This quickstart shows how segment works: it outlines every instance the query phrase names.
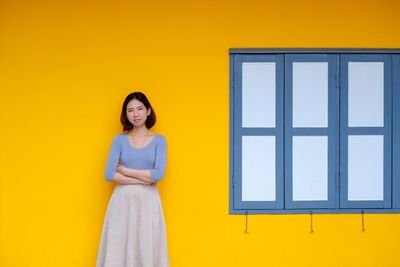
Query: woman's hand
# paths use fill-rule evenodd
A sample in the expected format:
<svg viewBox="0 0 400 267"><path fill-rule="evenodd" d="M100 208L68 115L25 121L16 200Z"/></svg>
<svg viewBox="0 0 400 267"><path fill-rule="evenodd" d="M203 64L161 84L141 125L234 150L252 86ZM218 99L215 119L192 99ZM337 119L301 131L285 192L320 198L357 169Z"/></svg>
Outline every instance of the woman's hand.
<svg viewBox="0 0 400 267"><path fill-rule="evenodd" d="M125 172L125 167L124 166L120 164L120 165L117 166L117 171L122 174L125 175L126 175Z"/></svg>
<svg viewBox="0 0 400 267"><path fill-rule="evenodd" d="M129 175L129 168L127 168L121 164L120 163L117 167L117 172L124 176L129 177L129 179L133 179L132 178L136 181L133 183L137 184L138 182L144 185L154 186L158 183L156 182L148 181L134 177ZM127 181L123 181L124 184Z"/></svg>

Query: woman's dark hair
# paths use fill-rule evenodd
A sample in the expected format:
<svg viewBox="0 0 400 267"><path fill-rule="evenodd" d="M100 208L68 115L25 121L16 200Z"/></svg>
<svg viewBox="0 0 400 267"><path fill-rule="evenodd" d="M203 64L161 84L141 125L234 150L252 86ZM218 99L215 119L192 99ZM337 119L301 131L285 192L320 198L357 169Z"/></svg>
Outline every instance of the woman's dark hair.
<svg viewBox="0 0 400 267"><path fill-rule="evenodd" d="M148 129L149 129L155 125L156 121L156 116L155 112L146 96L141 92L133 92L126 97L124 102L122 108L120 119L121 122L123 126L123 131L129 130L133 128L133 126L129 121L126 114L127 106L130 101L134 99L135 99L143 103L146 108L151 110L150 114L147 117L145 124Z"/></svg>

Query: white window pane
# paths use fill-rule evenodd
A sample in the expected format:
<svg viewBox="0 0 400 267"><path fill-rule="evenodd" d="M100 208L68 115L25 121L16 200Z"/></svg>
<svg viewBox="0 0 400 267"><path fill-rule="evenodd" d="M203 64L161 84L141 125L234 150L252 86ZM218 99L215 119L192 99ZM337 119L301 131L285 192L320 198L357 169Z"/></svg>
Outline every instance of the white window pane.
<svg viewBox="0 0 400 267"><path fill-rule="evenodd" d="M275 62L248 62L242 64L242 127L275 127L275 96L276 92L275 69Z"/></svg>
<svg viewBox="0 0 400 267"><path fill-rule="evenodd" d="M293 62L293 127L328 127L328 62Z"/></svg>
<svg viewBox="0 0 400 267"><path fill-rule="evenodd" d="M275 187L276 174L275 169L275 136L242 136L242 201L275 201L276 198Z"/></svg>
<svg viewBox="0 0 400 267"><path fill-rule="evenodd" d="M384 179L383 168L384 164L383 151L384 139L382 135L371 135L367 136L357 135L350 135L348 138L348 200L358 201L367 200L383 200L384 195L383 191L384 185Z"/></svg>
<svg viewBox="0 0 400 267"><path fill-rule="evenodd" d="M384 127L384 67L383 62L349 62L348 67L348 123L349 127Z"/></svg>
<svg viewBox="0 0 400 267"><path fill-rule="evenodd" d="M321 201L328 200L328 140L327 136L293 136L293 201Z"/></svg>

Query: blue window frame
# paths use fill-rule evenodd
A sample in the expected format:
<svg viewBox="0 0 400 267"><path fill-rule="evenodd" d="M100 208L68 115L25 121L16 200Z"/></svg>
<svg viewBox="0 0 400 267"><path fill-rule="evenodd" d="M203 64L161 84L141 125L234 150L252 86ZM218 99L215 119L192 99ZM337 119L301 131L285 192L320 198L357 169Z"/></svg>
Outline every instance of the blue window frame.
<svg viewBox="0 0 400 267"><path fill-rule="evenodd" d="M392 165L393 171L392 175L393 179L393 196L392 194L393 202L393 209L400 209L400 164L398 164L400 161L400 55L392 55L392 64L393 90L393 126L393 156Z"/></svg>
<svg viewBox="0 0 400 267"><path fill-rule="evenodd" d="M337 103L337 87L335 77L335 71L337 68L337 56L325 54L312 54L308 55L300 54L286 54L285 59L285 174L285 208L290 209L313 208L317 209L324 208L335 208L335 189L336 158L335 154L337 121L336 116L338 108ZM303 108L296 108L294 104L294 98L309 97L313 90L317 89L321 85L325 87L326 93L311 103L315 106L320 102L326 101L324 107L303 111L300 109L307 109L307 103L303 104ZM316 157L326 157L326 170L312 173L309 170L313 168L313 163L306 159L302 159L304 150L312 146L312 143L322 141L323 146L317 147L317 151L314 151L310 158L316 161ZM303 76L303 83L311 83L318 78L312 76L317 72L326 79L321 79L319 83L306 90L297 89L297 94L293 94L296 87L295 81L300 79L295 76ZM323 181L318 181L318 177L302 179L297 177L298 187L301 187L301 183L305 184L310 190L308 194L298 193L296 198L296 187L294 181L294 176L320 176L325 176ZM322 109L326 110L325 119L317 118L317 122L312 122L313 112L323 113ZM296 124L293 117L296 115L295 109L300 113L309 113L302 116L306 118ZM314 184L322 184L327 189L321 196L321 186L312 188ZM303 141L303 150L295 148L300 146ZM297 171L298 175L293 169L301 169L307 170ZM318 150L324 150L323 153L318 153ZM299 73L295 75L296 68Z"/></svg>
<svg viewBox="0 0 400 267"><path fill-rule="evenodd" d="M392 82L391 59L391 55L358 55L351 54L340 56L341 90L341 130L340 169L341 187L340 208L391 208L391 170L391 141L392 107L391 103L392 97L392 92L391 88ZM372 96L366 97L362 94L358 93L354 93L352 98L367 98L364 101L370 104L368 109L373 111L377 101L367 99L372 97L381 98L382 103L381 118L368 119L368 118L353 118L348 110L352 107L348 100L352 95L349 91L350 84L349 77L351 73L350 67L352 62L359 65L367 71L369 67L372 76L381 69L382 71L381 75L382 89L382 94L374 92L370 89ZM382 160L381 168L383 183L376 184L376 186L382 185L382 199L378 199L381 197L377 189L369 189L370 198L376 200L361 200L369 193L358 192L354 193L353 201L348 200L351 196L349 190L349 174L351 173L348 164L351 151L350 142L353 142L355 148L360 150L359 154L353 151L354 156L361 158L365 161L364 164L370 161L374 162ZM369 151L374 151L375 155L365 156L360 154ZM375 147L367 149L368 143ZM352 172L360 172L361 167L357 169ZM355 110L353 113L362 112L362 107L359 111ZM368 117L359 114L353 116ZM354 163L356 169L360 164ZM378 172L371 168L373 173ZM365 80L369 77L363 77ZM352 126L350 121L353 120ZM375 184L373 180L371 184ZM381 154L381 157L376 155ZM354 99L353 102L358 101Z"/></svg>
<svg viewBox="0 0 400 267"><path fill-rule="evenodd" d="M400 50L320 50L284 49L280 50L246 49L231 49L230 58L230 214L259 213L357 213L362 212L381 213L400 212L400 169L397 163L400 159Z"/></svg>
<svg viewBox="0 0 400 267"><path fill-rule="evenodd" d="M234 151L231 155L231 159L233 167L232 173L242 174L244 167L252 163L244 165L242 156L243 152L243 141L251 143L251 140L257 140L257 137L265 137L270 140L275 144L275 153L271 156L275 157L275 161L274 165L276 176L283 176L283 55L277 54L275 55L259 55L255 57L250 55L239 55L233 59L234 69L233 79L238 89L233 92L232 98L235 108L230 110L233 117L234 124L233 129L233 135L231 147ZM263 81L251 81L251 77L247 77L248 72L267 71L269 66L270 74L276 81L275 87L270 90L275 92L269 94L275 95L273 102L275 106L275 116L269 119L273 122L265 123L258 121L253 121L245 122L252 119L252 114L243 116L243 112L236 112L236 110L250 110L247 112L251 114L252 106L243 107L243 97L245 85L242 78L245 77L247 83L256 82L260 83ZM250 197L245 197L246 187L251 187L251 181L244 180L242 175L233 175L233 196L234 206L241 210L256 210L283 209L283 180L276 180L275 187L271 191L276 194L270 193L266 196L257 195L249 202ZM257 95L247 97L249 101L254 100ZM260 105L263 105L262 101L258 101Z"/></svg>

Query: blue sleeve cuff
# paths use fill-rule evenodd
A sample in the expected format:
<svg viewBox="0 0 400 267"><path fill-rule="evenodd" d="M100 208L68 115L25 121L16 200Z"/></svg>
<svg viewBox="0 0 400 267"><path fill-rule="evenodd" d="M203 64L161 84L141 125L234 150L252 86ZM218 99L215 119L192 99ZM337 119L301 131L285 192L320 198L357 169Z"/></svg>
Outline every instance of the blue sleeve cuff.
<svg viewBox="0 0 400 267"><path fill-rule="evenodd" d="M153 182L157 182L161 180L162 178L162 177L157 170L153 169L150 170L151 177L151 181Z"/></svg>
<svg viewBox="0 0 400 267"><path fill-rule="evenodd" d="M105 180L111 182L116 172L116 170L113 170L109 172L106 172L105 176Z"/></svg>
<svg viewBox="0 0 400 267"><path fill-rule="evenodd" d="M112 181L112 180L115 175L121 153L120 136L121 135L117 135L113 140L110 150L108 158L106 163L105 174L105 179L108 181Z"/></svg>
<svg viewBox="0 0 400 267"><path fill-rule="evenodd" d="M151 176L151 180L152 182L156 182L160 181L163 177L165 173L166 165L166 153L167 145L165 137L161 136L160 135L160 139L157 145L156 150L156 158L155 165L154 169L151 169L150 172Z"/></svg>

